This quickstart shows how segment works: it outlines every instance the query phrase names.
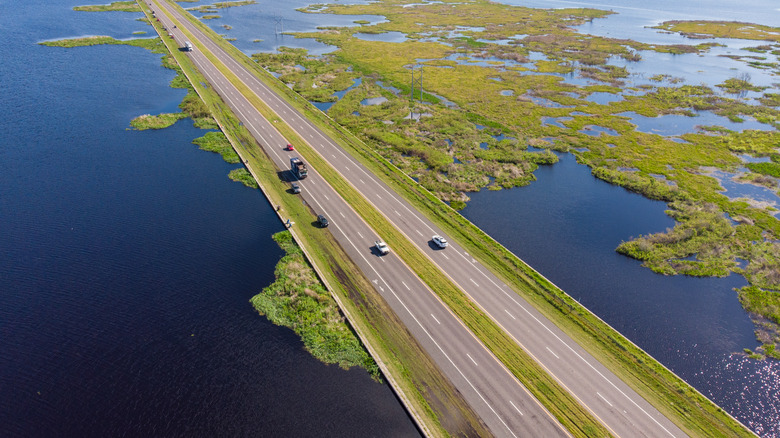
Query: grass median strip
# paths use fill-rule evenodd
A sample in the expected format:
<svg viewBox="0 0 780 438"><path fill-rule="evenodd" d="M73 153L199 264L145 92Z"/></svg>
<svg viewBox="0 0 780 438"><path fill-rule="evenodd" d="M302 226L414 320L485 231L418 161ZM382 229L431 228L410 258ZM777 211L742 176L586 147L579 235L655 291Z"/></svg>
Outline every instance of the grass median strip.
<svg viewBox="0 0 780 438"><path fill-rule="evenodd" d="M435 365L382 298L327 231L305 225L315 217L308 207L301 203L299 198L288 193L289 185L279 178L278 170L251 136L185 55L177 50L176 42L167 37L162 38L188 78L238 153L243 157L270 203L280 208L281 214L301 224L292 230L301 247L306 249L307 258L316 268L321 280L326 284L354 328L379 364L386 378L390 379L399 396L414 415L423 431L430 436L445 436L465 433L469 436L490 436L489 432L476 414L465 402L459 393Z"/></svg>

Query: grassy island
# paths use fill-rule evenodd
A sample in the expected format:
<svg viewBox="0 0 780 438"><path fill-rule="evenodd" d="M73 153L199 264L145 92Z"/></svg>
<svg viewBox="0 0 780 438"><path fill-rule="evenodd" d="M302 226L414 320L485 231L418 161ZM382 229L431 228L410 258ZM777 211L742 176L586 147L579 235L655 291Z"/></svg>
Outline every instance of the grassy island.
<svg viewBox="0 0 780 438"><path fill-rule="evenodd" d="M138 130L157 129L163 129L168 127L180 120L189 116L183 113L164 113L157 115L151 115L147 114L139 116L132 120L130 123L132 127Z"/></svg>
<svg viewBox="0 0 780 438"><path fill-rule="evenodd" d="M679 33L690 38L729 38L753 40L760 40L780 42L780 34L777 27L772 27L750 23L731 21L683 21L676 20L672 21L666 21L655 27L656 28Z"/></svg>
<svg viewBox="0 0 780 438"><path fill-rule="evenodd" d="M228 175L230 179L234 181L239 182L250 188L257 189L258 185L256 181L253 177L245 168L241 167L230 171Z"/></svg>
<svg viewBox="0 0 780 438"><path fill-rule="evenodd" d="M94 12L116 11L127 12L141 12L141 9L136 1L118 1L110 4L102 5L93 5L77 6L73 8L75 11Z"/></svg>

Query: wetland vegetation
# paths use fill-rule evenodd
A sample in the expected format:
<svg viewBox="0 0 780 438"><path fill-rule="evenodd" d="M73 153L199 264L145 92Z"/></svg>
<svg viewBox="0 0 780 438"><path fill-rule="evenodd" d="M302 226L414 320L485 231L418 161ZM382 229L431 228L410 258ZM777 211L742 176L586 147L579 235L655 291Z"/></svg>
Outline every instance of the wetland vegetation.
<svg viewBox="0 0 780 438"><path fill-rule="evenodd" d="M141 12L141 9L136 1L120 1L102 5L91 5L77 6L73 8L75 11L94 12L112 11L131 12Z"/></svg>
<svg viewBox="0 0 780 438"><path fill-rule="evenodd" d="M344 368L359 366L366 368L375 379L380 379L379 368L345 320L336 302L322 284L298 245L294 241L289 231L283 231L272 236L286 254L277 264L275 272L276 281L250 300L260 314L264 315L273 323L291 328L300 336L306 349L315 357L326 363L335 363Z"/></svg>
<svg viewBox="0 0 780 438"><path fill-rule="evenodd" d="M644 53L705 53L719 44L655 45L578 33L571 27L610 13L591 9L532 9L479 1L412 4L395 0L356 5L312 5L305 12L384 16L388 21L345 28L329 27L296 35L339 47L337 51L318 57L309 56L303 49L280 48L277 54L254 54L255 60L308 100L329 103L328 114L433 193L456 208L464 206L470 191L516 187L532 183L537 166L554 164L558 158L549 150L571 152L599 178L669 204L668 212L678 223L672 230L625 241L616 250L642 261L647 267L665 275L722 276L737 272L766 294L764 299L780 304L780 226L774 205L727 197L709 169L739 173L739 181L778 189L777 170L780 118L778 91L753 84L749 73L738 74L715 86L686 84L671 75L653 75L649 83L635 84L626 65L641 60ZM675 136L638 131L634 118L717 116L736 124L752 119L764 128L735 130L707 123ZM741 24L711 23L696 29L719 37L765 39L779 29ZM777 46L763 44L751 50L764 56L763 60L738 57L749 68L776 69ZM761 306L747 307L760 327L780 323ZM403 42L367 41L360 34L380 35L399 31L404 37ZM424 74L424 93L415 85L414 101L410 100L413 66ZM744 163L737 154L773 158L772 163ZM622 97L601 105L589 97L607 94ZM774 340L759 350L774 352ZM374 98L383 98L378 105L365 104ZM678 27L664 23L669 31L683 31Z"/></svg>

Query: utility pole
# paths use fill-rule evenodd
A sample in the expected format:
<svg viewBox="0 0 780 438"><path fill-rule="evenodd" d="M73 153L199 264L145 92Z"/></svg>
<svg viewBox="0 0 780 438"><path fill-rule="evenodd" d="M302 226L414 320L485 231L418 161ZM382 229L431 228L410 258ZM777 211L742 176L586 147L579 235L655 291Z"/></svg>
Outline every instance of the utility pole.
<svg viewBox="0 0 780 438"><path fill-rule="evenodd" d="M418 65L419 77L415 77L415 66L411 66L411 82L410 105L410 118L414 119L414 106L415 84L419 85L418 86L419 92L419 102L422 103L423 101L423 67Z"/></svg>
<svg viewBox="0 0 780 438"><path fill-rule="evenodd" d="M284 30L283 25L283 17L281 16L276 16L275 14L274 18L275 24L275 34L280 35L278 34L283 34Z"/></svg>

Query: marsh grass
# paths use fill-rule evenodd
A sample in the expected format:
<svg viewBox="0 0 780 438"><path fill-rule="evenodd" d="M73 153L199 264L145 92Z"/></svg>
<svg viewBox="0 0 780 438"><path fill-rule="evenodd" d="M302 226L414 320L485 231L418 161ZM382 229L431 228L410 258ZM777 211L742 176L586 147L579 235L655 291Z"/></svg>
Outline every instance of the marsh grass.
<svg viewBox="0 0 780 438"><path fill-rule="evenodd" d="M171 126L178 121L189 116L184 113L164 113L157 115L151 115L147 114L139 116L130 121L130 125L136 130L159 129L163 129Z"/></svg>
<svg viewBox="0 0 780 438"><path fill-rule="evenodd" d="M236 164L240 162L240 158L233 148L230 142L222 132L208 132L202 137L197 138L193 140L193 143L198 145L202 151L203 150L213 152L220 154L225 161L232 164Z"/></svg>
<svg viewBox="0 0 780 438"><path fill-rule="evenodd" d="M231 170L228 175L231 180L238 182L240 182L246 186L253 189L257 189L258 185L256 181L252 175L248 172L246 168L241 167L236 169Z"/></svg>
<svg viewBox="0 0 780 438"><path fill-rule="evenodd" d="M285 252L285 256L278 262L275 271L275 281L250 300L255 309L275 324L289 327L300 336L306 349L316 358L326 363L334 363L345 369L355 366L364 367L376 380L381 377L378 366L368 353L345 320L335 301L320 281L299 247L288 230L273 235L273 238Z"/></svg>
<svg viewBox="0 0 780 438"><path fill-rule="evenodd" d="M102 5L93 5L77 6L72 9L76 11L93 12L115 11L128 12L141 12L141 9L136 1L118 1L110 4Z"/></svg>
<svg viewBox="0 0 780 438"><path fill-rule="evenodd" d="M712 37L721 38L730 38L754 40L780 41L780 28L757 24L733 21L684 21L675 20L664 22L654 28L662 29L673 32L677 32L690 38L708 38Z"/></svg>

